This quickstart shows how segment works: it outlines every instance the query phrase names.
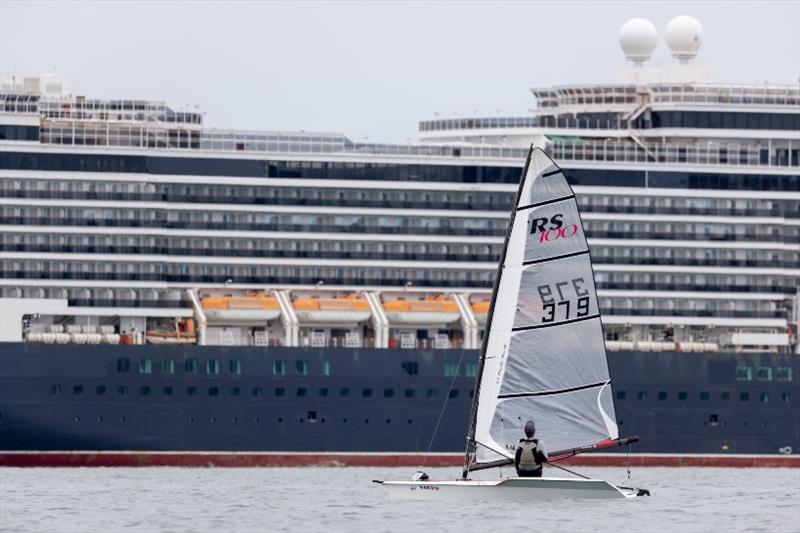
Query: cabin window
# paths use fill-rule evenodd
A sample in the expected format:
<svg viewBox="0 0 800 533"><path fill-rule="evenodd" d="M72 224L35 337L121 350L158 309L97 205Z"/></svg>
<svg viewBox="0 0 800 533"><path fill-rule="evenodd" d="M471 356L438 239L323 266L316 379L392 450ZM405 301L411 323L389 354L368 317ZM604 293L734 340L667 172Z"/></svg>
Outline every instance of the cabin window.
<svg viewBox="0 0 800 533"><path fill-rule="evenodd" d="M721 392L720 395L720 400L723 401L729 401L730 399L730 393L728 392Z"/></svg>
<svg viewBox="0 0 800 533"><path fill-rule="evenodd" d="M411 398L415 397L416 390L414 389L406 389L405 392L405 397L407 398Z"/></svg>
<svg viewBox="0 0 800 533"><path fill-rule="evenodd" d="M686 392L679 392L678 395L678 400L681 401L686 401L688 398L688 393Z"/></svg>
<svg viewBox="0 0 800 533"><path fill-rule="evenodd" d="M791 400L791 394L789 393L782 393L781 398L782 402L785 403L789 403Z"/></svg>
<svg viewBox="0 0 800 533"><path fill-rule="evenodd" d="M776 373L776 377L777 381L788 382L793 381L793 369L790 367L778 367Z"/></svg>
<svg viewBox="0 0 800 533"><path fill-rule="evenodd" d="M117 371L120 372L128 372L130 369L130 359L128 358L118 358L117 361Z"/></svg>
<svg viewBox="0 0 800 533"><path fill-rule="evenodd" d="M175 358L167 358L162 361L162 374L175 374Z"/></svg>
<svg viewBox="0 0 800 533"><path fill-rule="evenodd" d="M762 392L759 398L761 402L766 403L769 401L769 393L767 392Z"/></svg>
<svg viewBox="0 0 800 533"><path fill-rule="evenodd" d="M304 360L296 360L295 363L295 373L298 375L308 375L308 361Z"/></svg>
<svg viewBox="0 0 800 533"><path fill-rule="evenodd" d="M78 395L84 394L83 393L84 389L83 386L79 385L75 385L73 388L73 394Z"/></svg>
<svg viewBox="0 0 800 533"><path fill-rule="evenodd" d="M174 391L173 387L171 386L164 386L162 390L162 394L166 396L172 396Z"/></svg>
<svg viewBox="0 0 800 533"><path fill-rule="evenodd" d="M241 391L240 387L231 387L230 391L230 395L236 397L240 396L241 392Z"/></svg>
<svg viewBox="0 0 800 533"><path fill-rule="evenodd" d="M219 391L218 387L209 387L208 390L208 395L214 397L218 396L219 392Z"/></svg>
<svg viewBox="0 0 800 533"><path fill-rule="evenodd" d="M118 391L117 391L119 396L126 396L128 393L128 386L123 385L118 387Z"/></svg>
<svg viewBox="0 0 800 533"><path fill-rule="evenodd" d="M450 399L457 398L458 396L458 390L456 389L451 389L448 394L448 396Z"/></svg>
<svg viewBox="0 0 800 533"><path fill-rule="evenodd" d="M668 393L665 391L660 391L658 394L658 400L660 401L664 401L668 399Z"/></svg>
<svg viewBox="0 0 800 533"><path fill-rule="evenodd" d="M296 393L297 397L305 397L307 394L307 389L304 387L300 387L296 389Z"/></svg>
<svg viewBox="0 0 800 533"><path fill-rule="evenodd" d="M748 366L737 366L736 371L736 377L738 381L752 381L753 377L753 372L752 367Z"/></svg>
<svg viewBox="0 0 800 533"><path fill-rule="evenodd" d="M390 398L394 397L394 389L390 388L385 388L383 394L385 398Z"/></svg>
<svg viewBox="0 0 800 533"><path fill-rule="evenodd" d="M152 374L152 359L148 358L142 358L139 363L139 373L144 374Z"/></svg>
<svg viewBox="0 0 800 533"><path fill-rule="evenodd" d="M57 396L61 394L61 387L58 385L53 385L52 387L51 385L50 391L51 395L53 395Z"/></svg>
<svg viewBox="0 0 800 533"><path fill-rule="evenodd" d="M624 400L626 397L626 392L624 391L617 391L616 396L617 400Z"/></svg>
<svg viewBox="0 0 800 533"><path fill-rule="evenodd" d="M401 364L403 370L405 374L411 376L418 375L419 371L419 366L418 362L414 361L406 361Z"/></svg>
<svg viewBox="0 0 800 533"><path fill-rule="evenodd" d="M756 368L756 379L759 381L772 381L773 376L772 373L772 367L765 366L761 366Z"/></svg>
<svg viewBox="0 0 800 533"><path fill-rule="evenodd" d="M106 390L106 386L102 385L98 385L96 388L96 394L99 395L105 395L107 388Z"/></svg>
<svg viewBox="0 0 800 533"><path fill-rule="evenodd" d="M367 398L372 397L372 392L373 392L371 388L366 388L362 389L362 397Z"/></svg>
<svg viewBox="0 0 800 533"><path fill-rule="evenodd" d="M710 393L708 392L701 392L699 396L699 399L702 401L708 401L710 398Z"/></svg>
<svg viewBox="0 0 800 533"><path fill-rule="evenodd" d="M189 396L193 397L197 395L197 387L193 386L189 386L191 387L187 387L186 392L187 396Z"/></svg>
<svg viewBox="0 0 800 533"><path fill-rule="evenodd" d="M273 361L273 375L285 375L286 371L286 366L284 361L282 360L277 360Z"/></svg>
<svg viewBox="0 0 800 533"><path fill-rule="evenodd" d="M186 373L196 373L198 369L198 363L197 359L193 358L191 358L186 360L184 365L184 369Z"/></svg>
<svg viewBox="0 0 800 533"><path fill-rule="evenodd" d="M149 396L151 392L151 387L149 386L142 386L140 389L140 394L143 396Z"/></svg>
<svg viewBox="0 0 800 533"><path fill-rule="evenodd" d="M214 359L210 359L207 361L206 370L207 374L214 375L219 374L220 368L219 360Z"/></svg>
<svg viewBox="0 0 800 533"><path fill-rule="evenodd" d="M324 360L321 363L321 374L325 376L329 376L331 372L331 368L330 361Z"/></svg>
<svg viewBox="0 0 800 533"><path fill-rule="evenodd" d="M318 389L318 396L321 397L328 397L329 393L329 389L325 387Z"/></svg>
<svg viewBox="0 0 800 533"><path fill-rule="evenodd" d="M709 417L709 424L713 425L717 425L719 421L719 419L718 414L710 414Z"/></svg>
<svg viewBox="0 0 800 533"><path fill-rule="evenodd" d="M285 394L285 388L283 387L276 387L274 391L276 397L283 397Z"/></svg>
<svg viewBox="0 0 800 533"><path fill-rule="evenodd" d="M350 395L350 388L345 387L340 390L340 396L343 397L349 397Z"/></svg>
<svg viewBox="0 0 800 533"><path fill-rule="evenodd" d="M252 396L255 397L262 397L263 393L263 391L261 387L254 387L252 390Z"/></svg>
<svg viewBox="0 0 800 533"><path fill-rule="evenodd" d="M473 362L470 362L465 364L465 376L468 377L476 377L477 373L477 363Z"/></svg>
<svg viewBox="0 0 800 533"><path fill-rule="evenodd" d="M740 401L749 401L749 393L745 392L741 392L743 393L740 393L740 398L739 396Z"/></svg>
<svg viewBox="0 0 800 533"><path fill-rule="evenodd" d="M647 398L647 392L645 391L639 391L637 394L637 399L640 400L646 400Z"/></svg>
<svg viewBox="0 0 800 533"><path fill-rule="evenodd" d="M229 370L231 374L237 375L241 375L241 361L237 359L233 359L229 361Z"/></svg>
<svg viewBox="0 0 800 533"><path fill-rule="evenodd" d="M432 388L428 388L426 392L426 396L428 399L432 399L436 397L437 396L437 392L436 389Z"/></svg>
<svg viewBox="0 0 800 533"><path fill-rule="evenodd" d="M459 367L459 362L445 362L444 367L444 375L447 377L453 377L458 375Z"/></svg>

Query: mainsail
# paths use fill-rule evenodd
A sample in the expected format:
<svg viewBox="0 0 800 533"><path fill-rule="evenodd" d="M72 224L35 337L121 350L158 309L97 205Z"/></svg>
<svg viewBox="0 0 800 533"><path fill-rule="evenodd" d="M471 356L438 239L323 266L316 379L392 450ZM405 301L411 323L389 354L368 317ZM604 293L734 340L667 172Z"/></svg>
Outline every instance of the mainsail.
<svg viewBox="0 0 800 533"><path fill-rule="evenodd" d="M618 437L618 432L600 315L588 247L574 194L562 172L542 150L531 149L523 174L497 278L488 320L472 414L465 470L512 459L526 420L533 419L536 424L538 437L546 443L548 450L563 450L591 445Z"/></svg>

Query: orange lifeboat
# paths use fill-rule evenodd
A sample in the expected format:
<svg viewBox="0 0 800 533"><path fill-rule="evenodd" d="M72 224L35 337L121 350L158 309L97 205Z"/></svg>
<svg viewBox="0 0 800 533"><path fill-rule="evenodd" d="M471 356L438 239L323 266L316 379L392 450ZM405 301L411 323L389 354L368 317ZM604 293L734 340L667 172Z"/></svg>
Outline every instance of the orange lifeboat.
<svg viewBox="0 0 800 533"><path fill-rule="evenodd" d="M185 318L180 320L175 320L175 330L150 330L146 332L145 336L147 343L154 344L196 344L197 339L195 331L195 324L193 319L189 318ZM131 343L129 339L121 340L120 344L127 344ZM123 337L130 337L126 335Z"/></svg>
<svg viewBox="0 0 800 533"><path fill-rule="evenodd" d="M243 296L224 295L220 296L208 296L201 298L200 303L206 315L208 321L213 323L252 322L256 321L261 322L275 319L280 316L280 309L276 298L263 292L252 291Z"/></svg>
<svg viewBox="0 0 800 533"><path fill-rule="evenodd" d="M305 323L355 323L371 319L371 313L368 303L365 299L351 293L346 293L331 297L323 297L315 296L293 300L292 304L299 321Z"/></svg>
<svg viewBox="0 0 800 533"><path fill-rule="evenodd" d="M471 303L471 308L474 315L479 326L484 326L486 323L488 315L490 305L490 301L488 299Z"/></svg>
<svg viewBox="0 0 800 533"><path fill-rule="evenodd" d="M415 300L397 299L384 301L383 306L390 323L394 325L418 325L446 324L456 321L461 317L456 302L443 295L428 296L422 300Z"/></svg>

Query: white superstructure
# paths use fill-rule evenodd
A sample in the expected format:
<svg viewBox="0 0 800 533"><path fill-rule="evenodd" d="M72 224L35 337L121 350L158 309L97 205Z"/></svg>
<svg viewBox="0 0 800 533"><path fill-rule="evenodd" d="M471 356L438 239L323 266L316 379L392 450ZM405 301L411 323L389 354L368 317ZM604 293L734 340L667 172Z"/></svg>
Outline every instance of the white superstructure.
<svg viewBox="0 0 800 533"><path fill-rule="evenodd" d="M592 254L608 346L611 350L795 350L800 270L800 86L716 84L708 81L708 70L693 59L703 35L685 19L667 27L667 39L676 57L674 64L649 66L653 31L642 21L623 27L621 42L634 63L621 70L616 83L534 89L536 107L526 116L439 119L421 122L419 145L358 144L337 133L223 131L205 128L199 111L175 111L164 103L138 100L99 100L71 94L64 81L51 77L4 76L0 82L0 249L2 260L0 315L2 341L79 342L132 342L427 347L477 347L520 168L531 143L544 148L564 170L577 195Z"/></svg>

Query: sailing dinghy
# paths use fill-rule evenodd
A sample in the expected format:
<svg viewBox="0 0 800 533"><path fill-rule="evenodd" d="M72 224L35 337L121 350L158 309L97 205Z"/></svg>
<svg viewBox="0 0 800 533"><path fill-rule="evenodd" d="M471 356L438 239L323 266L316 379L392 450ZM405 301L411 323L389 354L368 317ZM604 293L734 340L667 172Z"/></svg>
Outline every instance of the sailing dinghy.
<svg viewBox="0 0 800 533"><path fill-rule="evenodd" d="M616 486L600 479L554 477L524 478L484 481L469 479L469 472L512 464L516 446L527 420L535 420L538 436L550 450L550 463L582 452L628 444L639 439L619 439L600 315L589 251L575 197L560 168L540 149L531 149L525 166L495 282L481 354L471 416L462 479L435 482L423 474L407 481L379 481L393 499L451 500L538 500L576 498L612 499L649 494L646 490Z"/></svg>

